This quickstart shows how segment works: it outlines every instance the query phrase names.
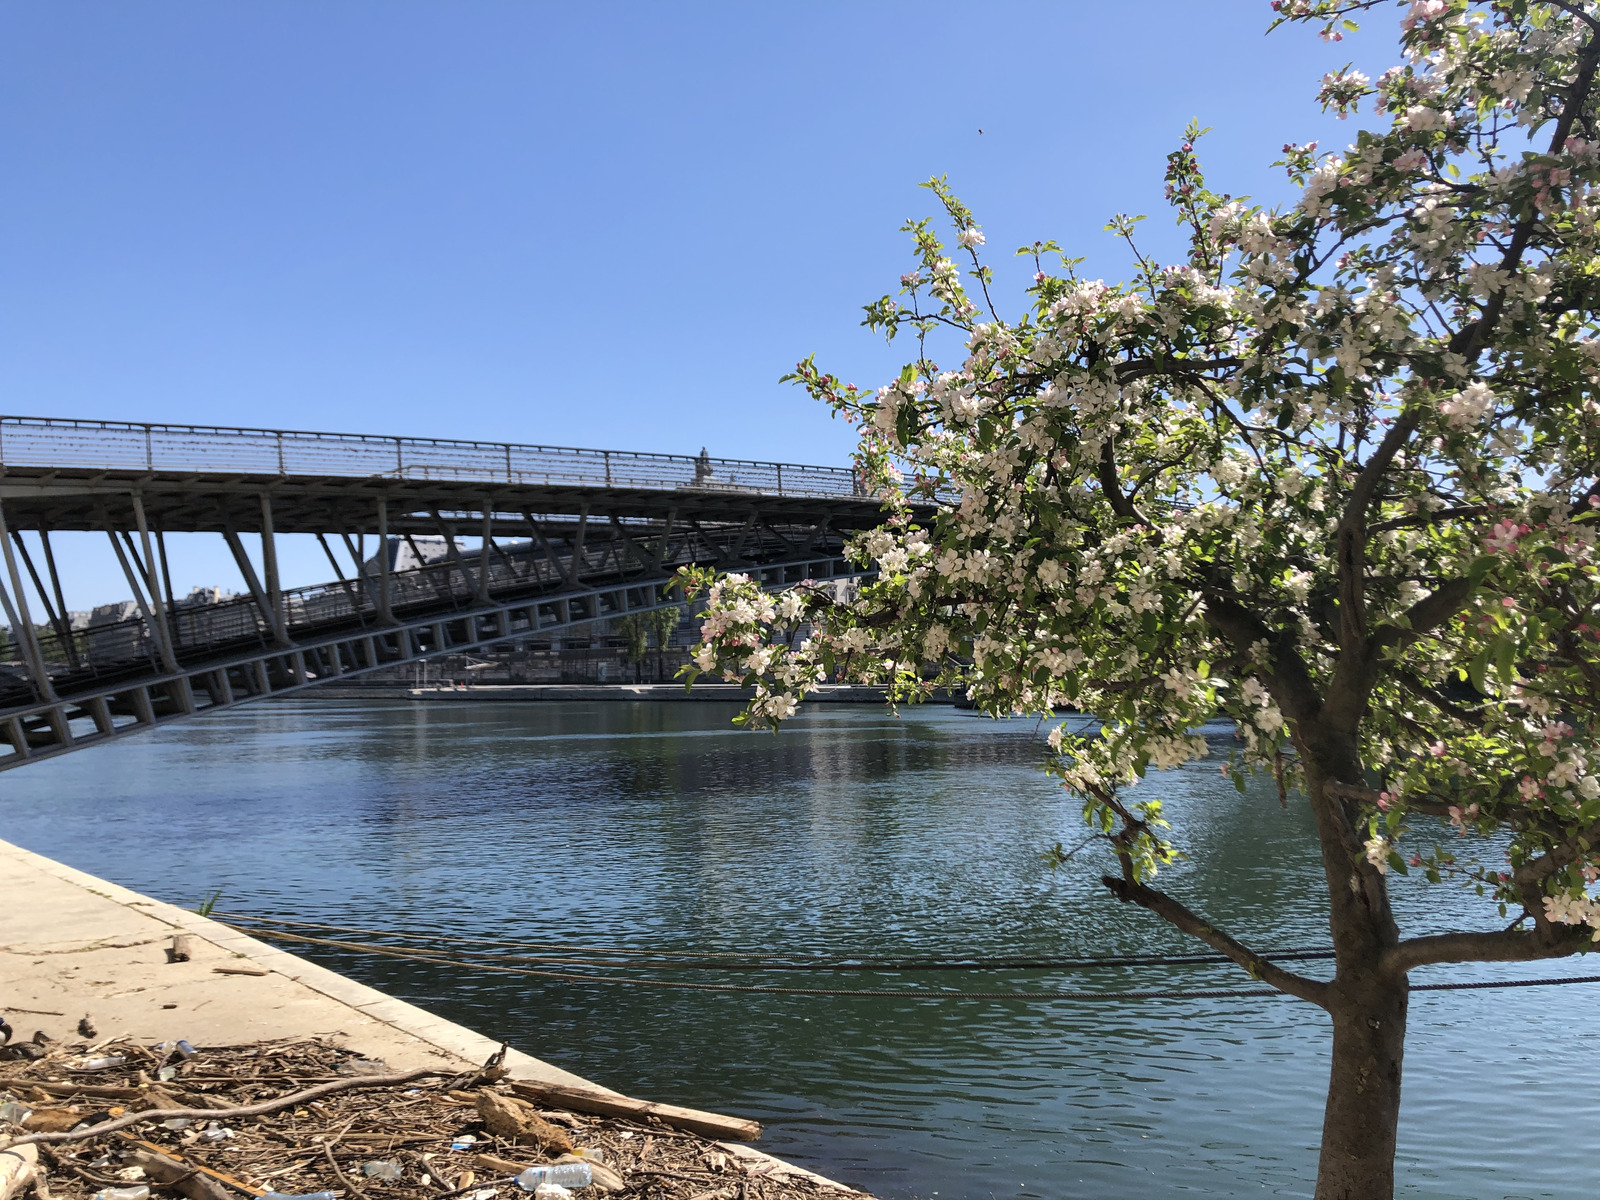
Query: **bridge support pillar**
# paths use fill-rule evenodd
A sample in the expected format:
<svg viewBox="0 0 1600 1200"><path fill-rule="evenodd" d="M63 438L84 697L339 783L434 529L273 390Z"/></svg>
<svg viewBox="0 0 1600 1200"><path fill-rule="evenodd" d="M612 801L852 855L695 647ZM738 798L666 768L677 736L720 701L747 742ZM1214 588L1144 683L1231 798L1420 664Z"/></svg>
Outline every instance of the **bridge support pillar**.
<svg viewBox="0 0 1600 1200"><path fill-rule="evenodd" d="M377 529L379 548L378 558L379 566L379 586L374 600L380 623L386 625L393 625L397 623L391 608L391 566L386 499L380 497L377 501Z"/></svg>
<svg viewBox="0 0 1600 1200"><path fill-rule="evenodd" d="M263 492L261 496L262 527L261 536L266 596L271 608L271 623L280 632L286 630L286 618L283 608L276 547L271 493Z"/></svg>
<svg viewBox="0 0 1600 1200"><path fill-rule="evenodd" d="M3 503L0 503L0 540L3 544L4 558L10 583L10 592L0 585L0 596L13 633L24 653L36 692L43 701L52 702L57 699L34 629L30 613L17 569L9 531L5 520Z"/></svg>
<svg viewBox="0 0 1600 1200"><path fill-rule="evenodd" d="M153 726L156 722L154 708L148 688L140 685L132 690L130 697L137 721L141 724Z"/></svg>
<svg viewBox="0 0 1600 1200"><path fill-rule="evenodd" d="M136 491L132 496L132 504L142 548L142 572L155 618L151 634L157 641L162 663L167 672L175 674L178 670L171 627L161 593L162 589L158 580L150 533L141 496Z"/></svg>
<svg viewBox="0 0 1600 1200"><path fill-rule="evenodd" d="M98 696L91 699L88 703L87 708L98 732L109 736L115 732L115 724L112 718L109 705L105 697Z"/></svg>

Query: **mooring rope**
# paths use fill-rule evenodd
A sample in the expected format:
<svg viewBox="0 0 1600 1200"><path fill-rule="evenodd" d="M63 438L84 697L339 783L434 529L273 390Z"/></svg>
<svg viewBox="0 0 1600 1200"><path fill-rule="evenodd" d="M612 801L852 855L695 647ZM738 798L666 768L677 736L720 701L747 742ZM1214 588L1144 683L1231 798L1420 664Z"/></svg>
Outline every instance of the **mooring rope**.
<svg viewBox="0 0 1600 1200"><path fill-rule="evenodd" d="M1269 988L1147 989L1116 991L1081 991L1065 990L989 992L918 989L868 989L800 988L765 985L714 984L577 974L472 961L437 954L322 938L276 930L239 930L275 939L323 946L346 951L474 971L592 984L607 984L708 992L908 999L1029 1000L1113 1000L1262 998L1284 997L1288 994ZM1412 992L1494 989L1600 983L1600 975L1492 981L1470 981L1411 985Z"/></svg>
<svg viewBox="0 0 1600 1200"><path fill-rule="evenodd" d="M763 955L739 952L682 952L582 946L457 936L443 933L364 928L219 912L212 915L231 924L242 920L254 923L246 931L290 927L410 941L462 943L513 948L564 950L563 954L541 956L473 951L479 957L509 961L538 962L548 965L595 966L647 966L658 969L868 971L1060 970L1177 965L1231 964L1233 960L1219 953L1120 955L1075 958L971 957L940 959L880 958L858 955ZM1271 961L1332 959L1334 951L1315 948L1291 948L1261 952L1259 957ZM600 955L599 959L573 958L582 954Z"/></svg>

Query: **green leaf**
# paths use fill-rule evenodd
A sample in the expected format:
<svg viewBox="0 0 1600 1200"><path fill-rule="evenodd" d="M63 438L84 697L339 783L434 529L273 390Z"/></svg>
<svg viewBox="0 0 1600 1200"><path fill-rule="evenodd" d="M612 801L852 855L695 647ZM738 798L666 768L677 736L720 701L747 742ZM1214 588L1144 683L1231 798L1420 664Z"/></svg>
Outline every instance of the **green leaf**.
<svg viewBox="0 0 1600 1200"><path fill-rule="evenodd" d="M1502 682L1508 685L1515 681L1516 676L1515 657L1516 647L1510 638L1503 637L1496 640L1494 648L1496 671Z"/></svg>
<svg viewBox="0 0 1600 1200"><path fill-rule="evenodd" d="M1467 667L1467 678L1474 689L1481 693L1486 692L1485 679L1488 666L1489 652L1486 648L1473 658Z"/></svg>

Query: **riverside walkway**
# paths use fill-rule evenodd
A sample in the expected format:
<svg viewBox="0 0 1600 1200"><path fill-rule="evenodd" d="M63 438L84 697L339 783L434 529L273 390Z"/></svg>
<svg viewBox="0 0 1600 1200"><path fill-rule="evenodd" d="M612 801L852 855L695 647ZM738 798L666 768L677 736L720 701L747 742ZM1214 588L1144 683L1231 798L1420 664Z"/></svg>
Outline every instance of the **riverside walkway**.
<svg viewBox="0 0 1600 1200"><path fill-rule="evenodd" d="M72 1039L80 1017L89 1016L102 1039L124 1037L151 1042L184 1038L202 1047L322 1036L400 1071L432 1067L469 1069L484 1064L499 1042L190 911L159 901L0 840L0 994L0 1015L8 1015L20 1041L37 1029L56 1039ZM618 1093L513 1048L504 1060L512 1079ZM773 1174L801 1175L851 1196L861 1193L744 1145L720 1143L730 1154L771 1163ZM176 934L188 934L190 960L168 963L165 951Z"/></svg>

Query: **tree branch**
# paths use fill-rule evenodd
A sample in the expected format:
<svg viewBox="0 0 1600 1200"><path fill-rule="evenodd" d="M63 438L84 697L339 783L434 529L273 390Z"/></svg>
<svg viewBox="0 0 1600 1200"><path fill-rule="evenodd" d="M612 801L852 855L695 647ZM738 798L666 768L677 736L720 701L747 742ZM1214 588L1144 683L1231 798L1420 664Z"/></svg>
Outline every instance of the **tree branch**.
<svg viewBox="0 0 1600 1200"><path fill-rule="evenodd" d="M1377 523L1366 528L1368 534L1407 527L1421 526L1448 519L1477 517L1490 515L1495 511L1490 505L1470 505L1424 513L1418 513L1403 517Z"/></svg>
<svg viewBox="0 0 1600 1200"><path fill-rule="evenodd" d="M1315 721L1323 704L1314 682L1303 660L1293 646L1277 635L1255 614L1243 606L1208 588L1205 592L1205 617L1208 623L1231 642L1240 655L1247 655L1255 642L1264 641L1272 647L1273 667L1268 686L1280 708L1291 720L1304 722Z"/></svg>
<svg viewBox="0 0 1600 1200"><path fill-rule="evenodd" d="M1457 578L1446 582L1405 612L1406 628L1397 624L1384 627L1371 641L1369 657L1375 661L1384 648L1404 646L1418 639L1459 612L1471 595L1472 585L1467 578Z"/></svg>
<svg viewBox="0 0 1600 1200"><path fill-rule="evenodd" d="M1274 965L1220 930L1167 894L1130 880L1113 876L1102 876L1102 882L1120 901L1136 904L1158 915L1176 927L1226 956L1249 973L1285 993L1327 1008L1328 984L1309 979Z"/></svg>
<svg viewBox="0 0 1600 1200"><path fill-rule="evenodd" d="M1115 370L1119 381L1131 380L1154 374L1195 375L1206 371L1235 368L1243 365L1243 360L1235 357L1225 357L1211 360L1194 360L1177 358L1167 359L1159 363L1148 361L1130 361L1119 364Z"/></svg>
<svg viewBox="0 0 1600 1200"><path fill-rule="evenodd" d="M1148 524L1142 513L1122 491L1112 441L1108 440L1103 444L1098 467L1098 480L1113 510L1120 516Z"/></svg>
<svg viewBox="0 0 1600 1200"><path fill-rule="evenodd" d="M1600 842L1600 822L1595 822L1553 846L1543 854L1526 862L1514 872L1518 883L1526 885L1539 883L1556 872L1563 869L1587 854Z"/></svg>
<svg viewBox="0 0 1600 1200"><path fill-rule="evenodd" d="M1585 926L1547 927L1549 931L1509 929L1502 931L1432 935L1406 939L1384 951L1382 965L1388 971L1408 971L1420 966L1456 962L1515 962L1567 957L1591 945L1592 931Z"/></svg>
<svg viewBox="0 0 1600 1200"><path fill-rule="evenodd" d="M1425 701L1449 717L1476 728L1482 728L1484 721L1483 715L1456 705L1440 692L1412 672L1404 668L1396 667L1393 671L1393 677L1400 686L1413 695Z"/></svg>

